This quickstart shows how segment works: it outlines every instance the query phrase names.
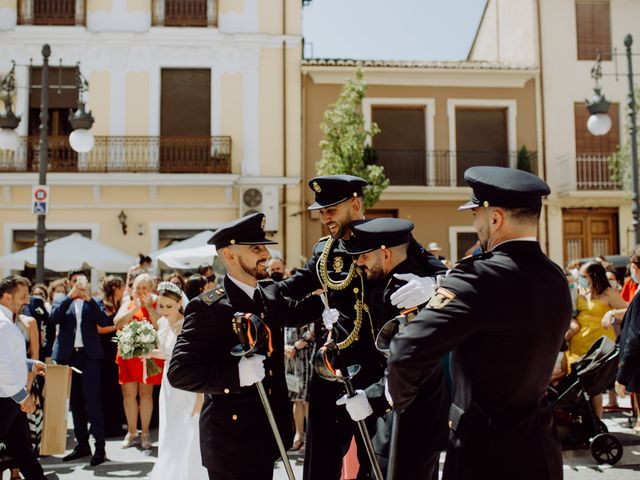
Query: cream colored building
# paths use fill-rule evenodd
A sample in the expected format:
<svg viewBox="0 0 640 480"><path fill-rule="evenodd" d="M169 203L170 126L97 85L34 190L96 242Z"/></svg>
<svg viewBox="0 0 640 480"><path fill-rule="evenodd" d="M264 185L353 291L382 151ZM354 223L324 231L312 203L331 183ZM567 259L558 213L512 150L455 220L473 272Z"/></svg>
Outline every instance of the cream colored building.
<svg viewBox="0 0 640 480"><path fill-rule="evenodd" d="M16 153L0 153L0 255L31 245L37 217L30 210L31 188L38 183L37 138L39 121L41 48L46 43L51 45L50 72L50 141L47 183L51 189L50 211L46 218L49 239L78 231L98 241L131 254L151 252L171 242L217 226L251 210L264 210L270 219L267 227L288 259L301 257L301 90L300 86L301 32L301 2L294 0L0 0L0 75L5 76L15 59L17 84L16 113L23 117L17 132L24 138ZM76 62L89 83L88 106L94 117L95 146L88 154L76 154L68 148L68 110L75 105L76 90L56 87L73 83ZM120 211L126 215L126 235L118 218ZM92 252L77 252L90 258Z"/></svg>
<svg viewBox="0 0 640 480"><path fill-rule="evenodd" d="M542 116L542 147L539 152L544 161L547 179L552 189L546 209L549 233L548 253L555 262L566 262L573 258L621 253L626 254L633 248L634 234L631 230L630 194L610 177L607 158L622 143L626 143L624 110L627 92L626 59L613 53L624 54L623 38L629 33L633 35L635 53L640 52L640 3L632 0L488 0L468 59L533 64L540 72L540 97ZM599 49L602 54L602 69L605 76L601 81L603 92L613 104L609 112L614 122L609 134L603 137L592 137L586 129L587 112L583 102L592 96L594 83L589 75ZM636 55L634 59L636 74L640 68ZM613 74L617 71L620 76L616 79Z"/></svg>
<svg viewBox="0 0 640 480"><path fill-rule="evenodd" d="M335 101L346 78L353 77L358 65L362 68L368 87L362 108L366 123L376 122L383 132L373 138L372 145L391 183L375 206L367 212L367 216L391 216L410 219L415 225L414 236L424 245L436 241L442 248L441 254L454 261L462 257L477 239L469 212L457 212L457 207L468 200L470 192L463 179L464 169L474 165L518 166L518 156L527 158L533 171L541 172L539 126L539 105L536 101L538 70L530 64L483 62L410 62L327 60L304 60L302 66L304 137L304 164L303 177L307 180L314 175L316 162L320 159L321 124L325 110ZM318 215L310 212L305 215L304 251L310 251L322 230ZM312 192L307 188L306 205L312 202ZM524 145L529 154L519 153Z"/></svg>

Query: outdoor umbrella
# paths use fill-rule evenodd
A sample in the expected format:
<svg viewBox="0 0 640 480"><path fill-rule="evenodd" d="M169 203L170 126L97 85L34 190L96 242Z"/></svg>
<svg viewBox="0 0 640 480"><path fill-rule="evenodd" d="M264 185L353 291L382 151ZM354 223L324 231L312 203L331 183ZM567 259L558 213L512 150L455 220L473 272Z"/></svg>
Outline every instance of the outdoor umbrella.
<svg viewBox="0 0 640 480"><path fill-rule="evenodd" d="M136 263L136 259L125 253L85 237L77 233L45 243L45 268L57 272L63 272L73 269L84 269L93 268L107 272L125 272ZM36 247L35 246L0 257L0 267L6 269L21 270L25 268L25 264L29 266L36 266Z"/></svg>

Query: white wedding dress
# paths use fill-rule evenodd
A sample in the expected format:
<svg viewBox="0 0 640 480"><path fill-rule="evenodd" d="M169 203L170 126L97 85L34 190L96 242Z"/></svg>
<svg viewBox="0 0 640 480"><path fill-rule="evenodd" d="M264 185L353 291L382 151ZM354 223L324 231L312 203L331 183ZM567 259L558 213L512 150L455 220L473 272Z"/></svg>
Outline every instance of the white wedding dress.
<svg viewBox="0 0 640 480"><path fill-rule="evenodd" d="M159 401L159 426L158 457L154 467L148 478L152 480L180 479L199 480L208 480L208 472L202 465L200 449L199 432L199 415L193 415L193 410L196 403L197 394L172 387L167 378L167 368L164 368ZM167 367L178 335L164 316L158 320L158 342L160 351L165 355ZM182 321L176 327L179 331Z"/></svg>

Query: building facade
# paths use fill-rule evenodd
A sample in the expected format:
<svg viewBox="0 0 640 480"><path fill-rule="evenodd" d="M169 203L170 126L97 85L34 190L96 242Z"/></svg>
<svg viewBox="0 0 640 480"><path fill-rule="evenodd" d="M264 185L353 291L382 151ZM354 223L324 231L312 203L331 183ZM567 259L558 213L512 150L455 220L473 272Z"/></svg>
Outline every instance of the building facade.
<svg viewBox="0 0 640 480"><path fill-rule="evenodd" d="M300 64L302 43L300 2L287 0L0 0L0 76L6 75L14 59L16 66L15 112L23 118L17 130L22 138L17 152L0 151L0 214L2 226L0 254L6 254L33 244L36 219L30 208L31 188L38 183L38 138L43 44L51 45L49 76L49 142L47 183L50 187L50 209L46 220L49 240L75 231L130 254L153 252L171 242L217 226L250 211L264 211L269 216L268 230L288 258L297 259L301 257L301 111ZM95 120L92 130L96 142L90 153L78 154L69 149L69 109L76 107L75 68L77 63L88 83L87 102ZM121 211L126 215L126 231L119 218Z"/></svg>
<svg viewBox="0 0 640 480"><path fill-rule="evenodd" d="M536 93L538 70L531 65L488 62L413 62L326 60L304 60L302 66L304 137L304 179L312 177L321 154L319 143L322 138L320 127L324 112L338 97L342 84L361 67L367 84L366 96L362 106L365 123L376 122L382 131L370 142L391 183L374 207L367 211L367 216L390 216L409 219L415 224L414 236L425 246L430 242L437 242L442 248L441 254L453 261L459 260L477 239L469 212L457 212L457 207L468 200L470 191L463 178L464 171L473 165L520 166L535 172L540 171L539 104ZM310 251L322 230L317 213L309 212L305 216L304 251ZM305 204L312 203L312 192L307 188Z"/></svg>
<svg viewBox="0 0 640 480"><path fill-rule="evenodd" d="M626 254L634 247L634 234L632 230L630 192L625 190L623 184L612 177L609 167L609 156L628 140L625 132L627 92L626 64L623 41L626 34L632 34L635 39L635 51L639 52L640 30L640 4L631 0L488 0L468 60L487 60L501 62L524 62L536 65L540 72L540 95L542 107L542 156L545 177L553 190L545 205L549 234L548 253L553 260L561 264L577 258L621 253ZM603 77L600 82L603 92L612 103L609 113L613 126L606 136L594 137L588 131L585 124L589 115L585 107L585 98L592 98L594 83L590 73L599 52L601 56Z"/></svg>

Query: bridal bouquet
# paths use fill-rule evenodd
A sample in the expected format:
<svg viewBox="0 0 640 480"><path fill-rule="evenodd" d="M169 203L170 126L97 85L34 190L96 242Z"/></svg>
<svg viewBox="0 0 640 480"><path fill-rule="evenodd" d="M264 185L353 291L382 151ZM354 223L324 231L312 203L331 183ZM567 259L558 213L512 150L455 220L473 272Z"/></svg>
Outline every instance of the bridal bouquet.
<svg viewBox="0 0 640 480"><path fill-rule="evenodd" d="M120 355L124 359L140 358L143 363L143 375L145 383L147 377L153 376L161 372L160 368L153 360L149 354L156 348L157 342L157 332L150 323L143 321L133 321L125 325L122 330L116 332L116 337L112 340L117 343Z"/></svg>

